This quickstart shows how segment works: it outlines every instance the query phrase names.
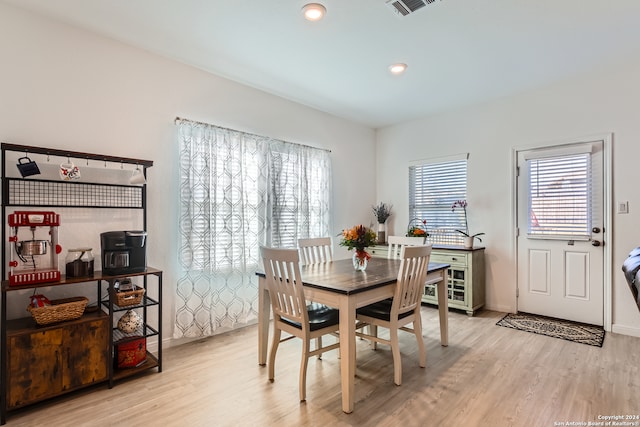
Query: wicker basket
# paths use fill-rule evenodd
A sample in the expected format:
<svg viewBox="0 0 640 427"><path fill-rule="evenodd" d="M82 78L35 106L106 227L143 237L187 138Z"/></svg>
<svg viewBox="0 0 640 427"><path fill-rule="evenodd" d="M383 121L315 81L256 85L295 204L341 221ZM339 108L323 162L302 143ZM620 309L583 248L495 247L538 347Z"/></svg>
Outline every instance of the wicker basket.
<svg viewBox="0 0 640 427"><path fill-rule="evenodd" d="M50 301L52 305L43 307L27 307L27 310L30 311L32 316L38 325L46 325L59 322L77 319L82 316L89 299L85 297L74 297L55 300Z"/></svg>
<svg viewBox="0 0 640 427"><path fill-rule="evenodd" d="M119 292L113 291L113 295L114 301L118 306L123 307L140 304L145 293L145 289L136 286L136 290Z"/></svg>

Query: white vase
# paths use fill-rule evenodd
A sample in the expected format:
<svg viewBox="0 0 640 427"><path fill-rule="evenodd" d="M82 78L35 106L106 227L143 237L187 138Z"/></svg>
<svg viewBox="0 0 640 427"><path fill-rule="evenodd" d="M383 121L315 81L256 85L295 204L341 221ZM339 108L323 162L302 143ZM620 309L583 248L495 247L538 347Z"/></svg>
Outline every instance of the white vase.
<svg viewBox="0 0 640 427"><path fill-rule="evenodd" d="M378 223L377 236L377 243L380 244L386 244L386 224L384 223Z"/></svg>
<svg viewBox="0 0 640 427"><path fill-rule="evenodd" d="M464 247L467 248L472 248L473 246L473 242L474 238L472 237L464 237Z"/></svg>

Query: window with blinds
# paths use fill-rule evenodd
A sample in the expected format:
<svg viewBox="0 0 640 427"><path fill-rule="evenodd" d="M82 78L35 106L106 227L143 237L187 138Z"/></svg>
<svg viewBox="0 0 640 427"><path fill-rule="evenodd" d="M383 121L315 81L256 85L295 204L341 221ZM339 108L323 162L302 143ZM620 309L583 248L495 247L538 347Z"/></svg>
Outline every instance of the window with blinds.
<svg viewBox="0 0 640 427"><path fill-rule="evenodd" d="M466 225L463 209L452 210L452 206L455 201L465 199L467 194L467 159L466 158L409 166L410 193L409 198L409 213L411 219L426 220L429 236L427 240L432 243L449 244L462 244L464 236L454 230L465 230Z"/></svg>
<svg viewBox="0 0 640 427"><path fill-rule="evenodd" d="M561 238L568 237L579 239L589 239L592 219L592 212L590 153L585 153L557 157L534 159L528 159L527 164L529 175L529 217L528 232L530 236L553 237Z"/></svg>
<svg viewBox="0 0 640 427"><path fill-rule="evenodd" d="M271 201L270 206L270 240L272 245L276 247L291 248L297 247L299 238L328 236L330 232L330 210L329 203L331 196L331 172L329 155L325 150L298 148L294 147L286 151L272 150L268 166L270 170L269 197Z"/></svg>

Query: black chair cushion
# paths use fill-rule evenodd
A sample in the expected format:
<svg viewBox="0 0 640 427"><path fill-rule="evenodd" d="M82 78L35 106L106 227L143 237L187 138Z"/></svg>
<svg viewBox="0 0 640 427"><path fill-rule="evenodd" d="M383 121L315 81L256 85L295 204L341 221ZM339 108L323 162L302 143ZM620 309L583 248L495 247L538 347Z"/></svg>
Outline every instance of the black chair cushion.
<svg viewBox="0 0 640 427"><path fill-rule="evenodd" d="M357 314L375 318L386 321L390 321L390 313L393 299L387 299L363 307L357 310ZM401 319L409 316L413 313L411 312L406 312L399 315L399 319Z"/></svg>
<svg viewBox="0 0 640 427"><path fill-rule="evenodd" d="M339 310L327 306L323 304L316 303L312 303L306 306L307 308L310 326L310 330L313 331L337 324L339 323ZM301 330L301 323L282 317L282 321Z"/></svg>

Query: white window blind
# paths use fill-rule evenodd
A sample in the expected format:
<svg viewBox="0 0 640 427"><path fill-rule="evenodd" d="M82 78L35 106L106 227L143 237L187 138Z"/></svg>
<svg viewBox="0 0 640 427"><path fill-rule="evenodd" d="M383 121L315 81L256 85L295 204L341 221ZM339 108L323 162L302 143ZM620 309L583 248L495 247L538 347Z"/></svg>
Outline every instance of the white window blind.
<svg viewBox="0 0 640 427"><path fill-rule="evenodd" d="M528 159L527 164L529 175L529 219L528 232L530 236L535 236L556 238L569 237L579 239L589 239L592 220L592 208L590 154L586 153L573 155L535 159Z"/></svg>
<svg viewBox="0 0 640 427"><path fill-rule="evenodd" d="M410 219L426 220L428 231L430 235L427 240L433 243L454 244L462 243L464 236L456 231L465 229L464 211L460 209L452 210L452 206L455 201L466 199L467 179L467 161L465 155L465 159L459 159L415 165L409 167L410 192L409 197L409 209Z"/></svg>

